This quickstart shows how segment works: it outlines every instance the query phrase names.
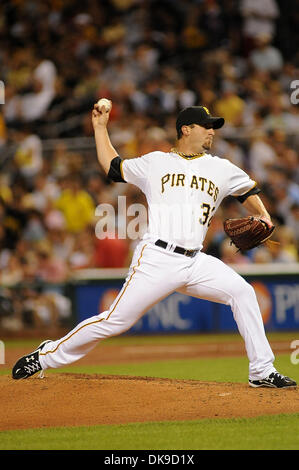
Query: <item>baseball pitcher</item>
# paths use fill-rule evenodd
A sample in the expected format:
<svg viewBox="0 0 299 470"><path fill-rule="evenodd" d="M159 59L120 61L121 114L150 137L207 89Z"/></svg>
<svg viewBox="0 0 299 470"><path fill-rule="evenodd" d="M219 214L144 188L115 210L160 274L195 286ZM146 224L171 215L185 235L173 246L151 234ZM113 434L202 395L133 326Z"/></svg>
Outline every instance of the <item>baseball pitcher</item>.
<svg viewBox="0 0 299 470"><path fill-rule="evenodd" d="M111 143L107 129L111 107L100 106L96 104L92 112L92 117L98 160L104 171L112 181L135 184L147 197L149 221L147 232L136 247L126 279L119 294L108 310L87 319L79 324L62 339L45 341L34 351L18 360L13 369L12 375L14 379L26 378L41 370L62 367L80 359L102 340L125 332L133 325L155 304L175 291L206 300L225 304L230 306L239 331L244 340L249 363L249 385L253 387L264 387L283 388L296 386L296 382L278 373L274 365L274 356L265 334L263 322L254 289L238 274L220 260L202 252L203 242L212 218L224 198L228 196L235 196L249 213L262 220L265 230L273 231L271 219L258 194L259 190L256 183L243 171L227 160L210 154L215 131L224 125L224 118L212 116L205 106L197 106L186 108L179 113L176 123L177 137L176 147L167 152L155 151L134 159L122 159ZM264 234L261 240L268 238Z"/></svg>

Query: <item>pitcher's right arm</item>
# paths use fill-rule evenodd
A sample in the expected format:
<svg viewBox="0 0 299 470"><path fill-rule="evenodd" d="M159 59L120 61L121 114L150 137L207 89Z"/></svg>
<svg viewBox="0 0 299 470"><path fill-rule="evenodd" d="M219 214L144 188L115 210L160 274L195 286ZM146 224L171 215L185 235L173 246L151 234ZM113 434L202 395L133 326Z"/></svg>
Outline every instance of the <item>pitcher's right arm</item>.
<svg viewBox="0 0 299 470"><path fill-rule="evenodd" d="M109 170L111 162L118 154L112 144L108 133L107 126L109 119L110 111L106 111L105 105L100 108L95 103L92 113L92 123L94 131L96 146L97 156L98 160L104 171L108 175Z"/></svg>

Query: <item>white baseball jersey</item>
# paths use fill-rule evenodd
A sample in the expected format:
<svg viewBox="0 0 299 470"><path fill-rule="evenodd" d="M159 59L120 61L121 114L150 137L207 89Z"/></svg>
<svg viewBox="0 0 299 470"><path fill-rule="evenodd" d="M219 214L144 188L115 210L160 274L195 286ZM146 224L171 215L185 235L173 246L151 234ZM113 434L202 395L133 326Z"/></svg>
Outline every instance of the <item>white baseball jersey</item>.
<svg viewBox="0 0 299 470"><path fill-rule="evenodd" d="M149 221L148 230L142 239L147 240L162 239L172 244L181 246L190 249L202 248L204 239L212 218L223 199L230 195L237 196L245 194L257 184L246 173L228 160L207 154L197 157L183 157L176 153L172 152L167 153L159 151L155 151L137 158L123 160L121 166L122 176L125 181L133 184L140 188L146 196L148 204L148 215Z"/></svg>

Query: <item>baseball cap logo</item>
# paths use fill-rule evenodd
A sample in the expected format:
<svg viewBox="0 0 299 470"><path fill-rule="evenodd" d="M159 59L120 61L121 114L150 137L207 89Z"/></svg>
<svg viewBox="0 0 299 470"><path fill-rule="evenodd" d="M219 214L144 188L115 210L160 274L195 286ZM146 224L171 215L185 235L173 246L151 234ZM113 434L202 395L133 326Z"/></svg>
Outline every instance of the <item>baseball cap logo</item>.
<svg viewBox="0 0 299 470"><path fill-rule="evenodd" d="M207 107L203 106L202 108L205 110L208 115L210 115L210 112Z"/></svg>

